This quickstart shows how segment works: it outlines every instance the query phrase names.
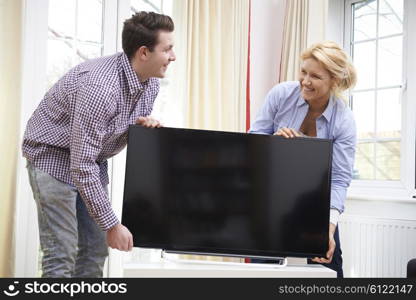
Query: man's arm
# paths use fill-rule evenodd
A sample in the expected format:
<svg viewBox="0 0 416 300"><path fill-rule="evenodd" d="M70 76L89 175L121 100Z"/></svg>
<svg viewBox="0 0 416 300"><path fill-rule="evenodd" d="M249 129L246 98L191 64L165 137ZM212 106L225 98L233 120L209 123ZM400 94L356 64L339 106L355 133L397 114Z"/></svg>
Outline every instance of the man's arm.
<svg viewBox="0 0 416 300"><path fill-rule="evenodd" d="M72 178L85 204L90 215L100 227L102 229L107 232L107 241L110 247L122 250L130 250L132 247L132 235L125 226L121 225L112 208L107 194L100 180L100 169L97 161L98 157L102 150L103 141L107 133L108 120L111 117L108 108L112 98L111 94L101 87L92 85L87 85L80 90L75 101L75 108L73 113L71 122L70 145L70 169Z"/></svg>

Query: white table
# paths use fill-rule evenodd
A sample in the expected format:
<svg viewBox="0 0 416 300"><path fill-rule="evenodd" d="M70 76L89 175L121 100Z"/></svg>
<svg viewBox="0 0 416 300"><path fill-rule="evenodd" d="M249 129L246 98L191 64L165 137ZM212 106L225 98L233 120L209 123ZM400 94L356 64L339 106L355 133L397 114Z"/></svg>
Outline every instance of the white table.
<svg viewBox="0 0 416 300"><path fill-rule="evenodd" d="M151 263L135 264L128 264L124 266L124 277L155 278L155 277L184 278L195 278L199 277L218 278L224 278L228 277L235 278L284 278L307 277L336 277L336 272L320 265L307 265L306 260L292 259L288 258L288 266L282 267L264 267L260 264L255 264L255 266L249 266L252 264L225 263L211 262L207 263L206 261L196 262L174 261L163 259L159 261Z"/></svg>

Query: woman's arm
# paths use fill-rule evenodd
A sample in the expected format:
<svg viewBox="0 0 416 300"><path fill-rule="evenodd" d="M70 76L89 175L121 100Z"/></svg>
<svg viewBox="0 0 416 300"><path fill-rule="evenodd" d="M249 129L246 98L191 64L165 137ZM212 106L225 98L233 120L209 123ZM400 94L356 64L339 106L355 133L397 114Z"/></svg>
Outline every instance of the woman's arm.
<svg viewBox="0 0 416 300"><path fill-rule="evenodd" d="M282 89L280 85L276 85L275 87L270 90L265 100L263 105L257 115L255 120L249 129L249 133L266 134L270 134L270 135L274 133L274 119L278 111L279 102L282 95Z"/></svg>
<svg viewBox="0 0 416 300"><path fill-rule="evenodd" d="M344 210L344 205L348 188L352 179L354 160L356 148L356 124L352 113L349 109L345 114L345 115L334 138L333 147L332 175L331 184L331 208L337 209L341 214Z"/></svg>

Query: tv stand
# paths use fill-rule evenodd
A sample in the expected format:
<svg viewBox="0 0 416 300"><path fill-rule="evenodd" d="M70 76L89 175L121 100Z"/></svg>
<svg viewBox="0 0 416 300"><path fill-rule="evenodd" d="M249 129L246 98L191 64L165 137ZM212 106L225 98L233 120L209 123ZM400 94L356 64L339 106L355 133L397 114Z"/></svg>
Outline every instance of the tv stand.
<svg viewBox="0 0 416 300"><path fill-rule="evenodd" d="M292 278L297 277L304 278L308 277L319 278L323 278L336 277L336 272L318 264L306 265L306 259L296 259L289 257L287 266L283 268L276 268L266 267L270 264L255 264L260 266L255 268L251 267L249 263L220 264L215 262L207 263L201 260L194 262L178 263L165 257L157 261L137 263L132 263L124 264L123 269L123 277L159 278L257 278Z"/></svg>
<svg viewBox="0 0 416 300"><path fill-rule="evenodd" d="M201 260L181 258L177 253L169 252L162 250L161 253L161 258L166 261L171 262L178 264L191 264L212 265L229 266L238 267L238 266L246 268L282 268L287 266L287 258L279 257L273 258L274 263L256 263L234 262L227 261L205 260Z"/></svg>

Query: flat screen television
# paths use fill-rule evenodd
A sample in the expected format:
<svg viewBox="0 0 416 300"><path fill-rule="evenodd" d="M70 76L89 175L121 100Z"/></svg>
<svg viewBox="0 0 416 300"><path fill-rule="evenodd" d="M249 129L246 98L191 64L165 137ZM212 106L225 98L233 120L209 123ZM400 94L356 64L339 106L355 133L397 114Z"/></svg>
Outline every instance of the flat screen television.
<svg viewBox="0 0 416 300"><path fill-rule="evenodd" d="M244 257L263 257L274 258L290 256L299 257L324 257L328 246L328 230L329 222L332 142L326 139L308 138L286 139L278 136L199 130L168 128L151 129L136 125L129 127L122 222L132 232L135 247L162 249L169 252L218 255Z"/></svg>

